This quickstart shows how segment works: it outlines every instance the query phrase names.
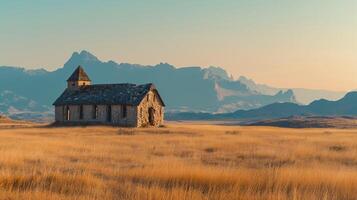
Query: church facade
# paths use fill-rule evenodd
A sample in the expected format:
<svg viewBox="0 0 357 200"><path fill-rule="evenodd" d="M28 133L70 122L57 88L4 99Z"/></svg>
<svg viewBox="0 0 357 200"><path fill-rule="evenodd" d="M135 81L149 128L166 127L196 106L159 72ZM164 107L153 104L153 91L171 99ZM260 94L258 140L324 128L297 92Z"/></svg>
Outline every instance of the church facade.
<svg viewBox="0 0 357 200"><path fill-rule="evenodd" d="M139 85L127 83L117 84L98 84L92 85L90 80L83 68L80 65L67 80L67 88L57 99L53 104L55 107L55 123L60 124L68 124L75 125L103 124L128 127L158 127L164 123L164 109L165 105L160 95L153 83Z"/></svg>

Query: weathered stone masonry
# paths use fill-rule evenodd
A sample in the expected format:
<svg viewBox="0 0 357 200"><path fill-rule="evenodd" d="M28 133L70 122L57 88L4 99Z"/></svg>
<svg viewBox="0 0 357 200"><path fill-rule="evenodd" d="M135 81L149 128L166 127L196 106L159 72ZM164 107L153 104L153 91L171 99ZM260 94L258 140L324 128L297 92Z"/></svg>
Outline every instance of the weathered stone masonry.
<svg viewBox="0 0 357 200"><path fill-rule="evenodd" d="M120 126L139 127L153 126L158 127L164 123L164 104L158 92L153 84L136 85L132 84L113 84L91 85L91 81L83 69L79 66L67 81L69 86L54 103L55 107L55 119L56 123L67 124L107 124Z"/></svg>

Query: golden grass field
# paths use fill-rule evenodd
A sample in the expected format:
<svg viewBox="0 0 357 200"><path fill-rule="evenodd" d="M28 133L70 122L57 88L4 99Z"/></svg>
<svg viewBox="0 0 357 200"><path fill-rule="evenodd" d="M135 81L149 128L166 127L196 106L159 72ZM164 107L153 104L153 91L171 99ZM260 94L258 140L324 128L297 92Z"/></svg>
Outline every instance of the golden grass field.
<svg viewBox="0 0 357 200"><path fill-rule="evenodd" d="M117 199L154 200L167 199L171 200L200 199L224 200L235 199L337 199L357 199L357 130L337 129L289 129L265 127L246 127L199 124L169 123L166 128L130 129L107 127L66 127L0 128L0 199L87 199Z"/></svg>

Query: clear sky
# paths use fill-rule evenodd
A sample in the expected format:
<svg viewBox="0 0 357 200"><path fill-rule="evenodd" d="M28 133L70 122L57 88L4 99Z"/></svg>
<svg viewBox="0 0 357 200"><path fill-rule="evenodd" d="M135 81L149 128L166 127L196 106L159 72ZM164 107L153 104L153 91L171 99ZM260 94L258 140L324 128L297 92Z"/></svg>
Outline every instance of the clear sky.
<svg viewBox="0 0 357 200"><path fill-rule="evenodd" d="M176 66L221 66L235 77L242 75L249 77L258 82L280 87L292 87L319 88L333 90L349 90L357 88L357 0L351 0L149 0L117 0L113 1L75 0L38 0L34 1L20 0L0 0L0 65L21 66L29 68L43 67L50 70L60 67L74 51L87 50L100 58L98 59L143 64L156 64L162 62L167 62Z"/></svg>

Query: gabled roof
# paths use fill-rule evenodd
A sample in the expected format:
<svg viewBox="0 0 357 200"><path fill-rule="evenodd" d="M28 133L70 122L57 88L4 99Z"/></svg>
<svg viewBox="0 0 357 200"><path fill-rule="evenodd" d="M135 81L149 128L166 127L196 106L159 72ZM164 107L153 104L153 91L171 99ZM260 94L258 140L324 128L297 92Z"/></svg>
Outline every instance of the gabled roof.
<svg viewBox="0 0 357 200"><path fill-rule="evenodd" d="M67 81L91 81L86 73L83 68L79 65L69 78L68 77Z"/></svg>
<svg viewBox="0 0 357 200"><path fill-rule="evenodd" d="M127 105L139 105L142 100L151 89L156 92L163 106L165 106L160 96L155 87L152 83L140 85L132 84L124 83L126 84L108 84L88 85L79 87L78 90L74 90L66 89L62 94L62 95L52 104L56 106L63 105L91 105L95 104L100 105L116 105L120 104Z"/></svg>

